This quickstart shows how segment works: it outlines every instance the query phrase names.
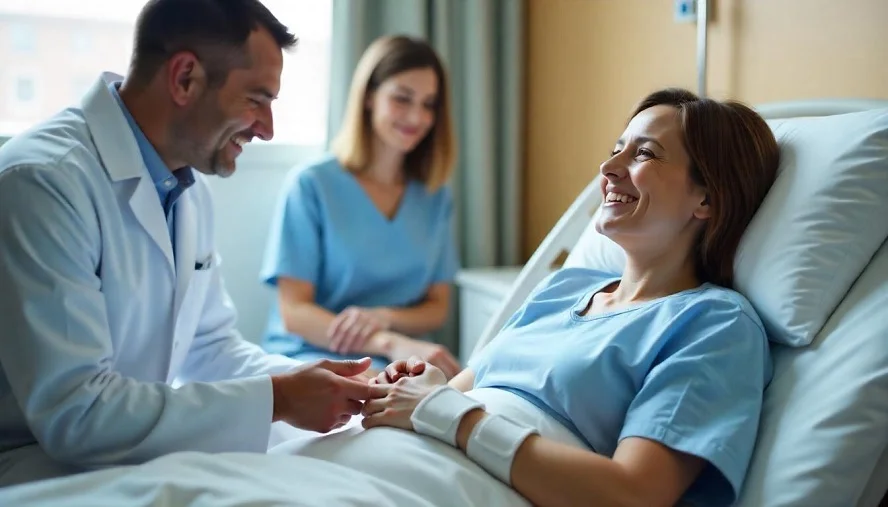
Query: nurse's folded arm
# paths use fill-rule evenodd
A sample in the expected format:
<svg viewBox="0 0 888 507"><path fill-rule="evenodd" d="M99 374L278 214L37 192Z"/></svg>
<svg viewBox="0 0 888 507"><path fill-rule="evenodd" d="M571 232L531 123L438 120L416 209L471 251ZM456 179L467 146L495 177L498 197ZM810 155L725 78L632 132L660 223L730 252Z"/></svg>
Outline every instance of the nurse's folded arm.
<svg viewBox="0 0 888 507"><path fill-rule="evenodd" d="M332 341L328 331L335 318L334 314L315 303L314 287L311 283L287 277L278 276L278 284L280 311L284 325L288 332L302 336L309 343L328 350ZM368 337L364 343L349 352L354 353L385 357L391 360L406 359L412 356L418 356L440 368L450 379L461 370L458 363L443 345L413 339L393 331L385 330L378 330Z"/></svg>

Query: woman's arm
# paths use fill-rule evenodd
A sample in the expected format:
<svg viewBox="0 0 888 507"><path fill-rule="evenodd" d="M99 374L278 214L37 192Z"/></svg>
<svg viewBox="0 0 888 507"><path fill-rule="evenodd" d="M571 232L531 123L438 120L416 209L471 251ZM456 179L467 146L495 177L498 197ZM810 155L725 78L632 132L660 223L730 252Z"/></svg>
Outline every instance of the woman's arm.
<svg viewBox="0 0 888 507"><path fill-rule="evenodd" d="M443 370L449 379L460 371L460 365L444 346L409 338L398 333L386 330L374 330L363 340L352 340L349 348L344 350L337 345L337 336L331 332L330 325L337 317L314 302L314 286L308 282L279 276L278 281L279 304L282 320L287 331L301 336L310 343L316 346L339 353L354 353L385 357L391 359L407 358L415 355Z"/></svg>
<svg viewBox="0 0 888 507"><path fill-rule="evenodd" d="M474 372L470 368L465 368L457 375L451 379L448 383L450 386L462 392L466 392L472 389L474 384L475 376Z"/></svg>
<svg viewBox="0 0 888 507"><path fill-rule="evenodd" d="M315 290L312 284L304 281L283 277L278 277L278 302L283 323L288 332L300 335L307 341L316 346L330 350L331 338L328 333L330 325L336 316L315 303L314 294ZM389 357L392 345L391 335L387 333L374 333L356 352L371 355Z"/></svg>
<svg viewBox="0 0 888 507"><path fill-rule="evenodd" d="M444 324L448 316L451 288L449 284L443 283L431 286L424 300L415 306L403 308L395 308L389 307L377 309L382 315L384 320L389 321L391 330L410 336L420 336L440 329Z"/></svg>
<svg viewBox="0 0 888 507"><path fill-rule="evenodd" d="M647 507L675 505L703 469L705 461L697 457L675 451L659 443L643 438L626 438L619 445L612 459L546 439L532 434L521 445L515 455L511 470L511 486L536 505L542 507L586 505L593 499L596 506L632 506ZM457 431L457 446L465 452L471 431L487 415L482 409L477 409L463 416Z"/></svg>
<svg viewBox="0 0 888 507"><path fill-rule="evenodd" d="M480 441L474 455L468 452L468 443L473 431L482 420L491 416L482 408L474 408L469 397L457 398L447 395L440 396L427 403L422 411L417 412L418 405L434 392L440 394L444 382L440 372L427 365L420 370L415 369L415 360L396 370L413 372L408 378L400 378L393 384L384 386L388 391L385 397L368 401L364 404L362 425L366 428L378 426L394 426L427 434L459 448L495 476L500 476L535 505L542 507L588 505L593 498L596 506L612 506L643 507L675 505L702 471L706 460L674 450L653 440L637 437L629 437L622 440L611 458L546 439L534 434L523 439L507 462L501 462L503 450L494 451L490 469L480 458L486 454ZM455 433L448 437L446 431L434 424L446 413L451 413L458 422ZM467 370L449 383L450 387L459 391L471 386L474 372ZM499 429L486 429L497 433L495 447L509 446L510 432ZM390 366L383 375L391 375L394 365ZM423 421L419 429L414 424Z"/></svg>

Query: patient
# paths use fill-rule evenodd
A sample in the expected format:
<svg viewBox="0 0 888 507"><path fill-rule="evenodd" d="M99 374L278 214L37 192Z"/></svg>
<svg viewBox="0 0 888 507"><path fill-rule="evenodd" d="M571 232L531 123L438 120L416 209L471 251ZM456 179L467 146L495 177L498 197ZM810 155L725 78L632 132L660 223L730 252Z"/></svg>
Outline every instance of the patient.
<svg viewBox="0 0 888 507"><path fill-rule="evenodd" d="M653 93L640 103L610 156L600 165L603 204L596 228L624 249L627 259L622 275L581 268L562 269L543 280L490 344L471 360L468 367L447 385L443 373L418 359L394 362L372 382L386 384L387 397L365 403L363 427L389 426L418 431L466 452L466 456L536 505L673 505L681 501L694 505L718 506L734 504L741 489L757 435L763 395L773 371L763 325L747 300L732 289L734 259L741 236L775 179L780 151L764 119L743 105L699 99L688 91L669 89ZM494 414L509 411L509 419Z"/></svg>

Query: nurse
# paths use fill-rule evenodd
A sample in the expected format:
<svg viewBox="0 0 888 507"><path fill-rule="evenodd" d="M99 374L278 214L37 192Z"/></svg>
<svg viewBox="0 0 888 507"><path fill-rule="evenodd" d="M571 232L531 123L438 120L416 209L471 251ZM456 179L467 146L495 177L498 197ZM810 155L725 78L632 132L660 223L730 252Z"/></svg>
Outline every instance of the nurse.
<svg viewBox="0 0 888 507"><path fill-rule="evenodd" d="M450 378L460 370L457 361L443 346L419 339L440 328L447 318L451 284L458 266L451 224L453 209L451 193L446 184L454 163L456 146L451 129L446 72L433 49L423 41L401 36L379 38L366 50L354 74L342 128L333 142L331 154L292 172L284 188L272 226L261 276L263 282L277 289L277 301L270 313L264 345L266 350L301 359L374 357L374 367L381 371L389 361L418 356L439 367Z"/></svg>

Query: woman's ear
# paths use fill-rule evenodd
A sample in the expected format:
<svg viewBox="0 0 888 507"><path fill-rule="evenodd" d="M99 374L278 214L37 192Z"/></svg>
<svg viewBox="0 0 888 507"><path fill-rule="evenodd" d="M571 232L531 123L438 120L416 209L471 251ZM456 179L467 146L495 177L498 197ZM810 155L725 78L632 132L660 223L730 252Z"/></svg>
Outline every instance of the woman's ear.
<svg viewBox="0 0 888 507"><path fill-rule="evenodd" d="M695 217L702 220L709 219L711 216L711 208L710 204L709 193L705 194L698 207L695 209L694 214Z"/></svg>

